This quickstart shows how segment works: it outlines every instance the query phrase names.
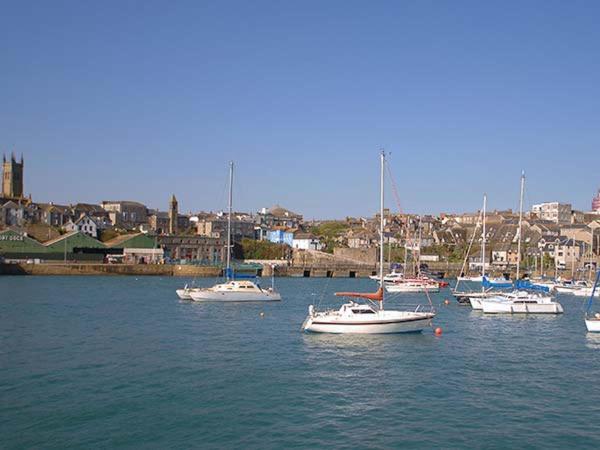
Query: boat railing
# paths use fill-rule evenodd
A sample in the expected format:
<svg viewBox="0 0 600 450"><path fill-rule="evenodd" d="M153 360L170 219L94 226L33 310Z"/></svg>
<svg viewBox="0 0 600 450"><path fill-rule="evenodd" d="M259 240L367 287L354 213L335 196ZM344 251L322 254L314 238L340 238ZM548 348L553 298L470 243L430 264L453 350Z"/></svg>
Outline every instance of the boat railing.
<svg viewBox="0 0 600 450"><path fill-rule="evenodd" d="M433 305L413 304L403 304L403 306L407 307L413 310L413 312L435 312L435 308Z"/></svg>

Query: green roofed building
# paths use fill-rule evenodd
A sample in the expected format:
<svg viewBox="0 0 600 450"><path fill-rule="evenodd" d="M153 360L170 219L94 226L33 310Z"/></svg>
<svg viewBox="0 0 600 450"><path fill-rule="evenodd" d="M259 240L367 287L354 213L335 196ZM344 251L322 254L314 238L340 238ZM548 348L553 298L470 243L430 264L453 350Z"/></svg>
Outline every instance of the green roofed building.
<svg viewBox="0 0 600 450"><path fill-rule="evenodd" d="M157 247L155 239L151 237L144 233L138 233L136 234L131 234L121 235L114 238L110 240L105 242L106 247L116 249L134 248L141 249L152 249Z"/></svg>
<svg viewBox="0 0 600 450"><path fill-rule="evenodd" d="M7 259L22 259L47 258L48 250L44 245L22 233L17 232L13 230L9 229L0 232L0 256L1 256Z"/></svg>
<svg viewBox="0 0 600 450"><path fill-rule="evenodd" d="M91 249L105 249L106 247L103 243L87 235L80 231L72 231L56 238L50 241L45 242L43 245L48 249L49 253L62 252L64 253L66 247L67 253L85 253L84 250ZM89 252L93 254L97 252Z"/></svg>

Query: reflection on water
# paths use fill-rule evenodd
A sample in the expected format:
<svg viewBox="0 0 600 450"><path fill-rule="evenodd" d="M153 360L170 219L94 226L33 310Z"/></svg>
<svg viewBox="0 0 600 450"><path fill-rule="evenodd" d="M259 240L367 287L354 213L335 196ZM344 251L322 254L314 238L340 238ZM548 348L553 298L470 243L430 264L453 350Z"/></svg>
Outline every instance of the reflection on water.
<svg viewBox="0 0 600 450"><path fill-rule="evenodd" d="M401 343L403 345L420 342L424 339L433 338L430 331L427 330L422 333L375 334L342 334L320 333L303 333L303 339L304 343L308 348L315 349L361 350L368 349L372 351Z"/></svg>
<svg viewBox="0 0 600 450"><path fill-rule="evenodd" d="M590 349L596 350L600 350L600 333L588 332L587 331L586 338L586 347Z"/></svg>

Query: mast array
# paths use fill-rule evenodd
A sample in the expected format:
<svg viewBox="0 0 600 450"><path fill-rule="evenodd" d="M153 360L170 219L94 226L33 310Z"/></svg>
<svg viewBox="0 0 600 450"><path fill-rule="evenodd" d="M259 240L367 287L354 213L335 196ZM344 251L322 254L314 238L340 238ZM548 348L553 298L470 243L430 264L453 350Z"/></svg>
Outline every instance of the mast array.
<svg viewBox="0 0 600 450"><path fill-rule="evenodd" d="M384 299L385 295L384 280L384 273L383 269L384 255L384 208L384 187L385 165L385 151L382 149L380 157L381 164L380 171L380 241L379 264L380 289L382 290L382 298L380 304L380 310L384 310Z"/></svg>
<svg viewBox="0 0 600 450"><path fill-rule="evenodd" d="M520 280L520 274L521 252L522 228L523 205L524 193L525 173L526 172L522 171L521 179L520 194L519 220L518 229L518 240L517 257L517 261L516 280Z"/></svg>
<svg viewBox="0 0 600 450"><path fill-rule="evenodd" d="M233 182L233 173L234 165L233 161L230 162L229 185L228 208L227 236L227 255L226 278L229 282L231 271L230 267L231 265L231 228L232 218Z"/></svg>
<svg viewBox="0 0 600 450"><path fill-rule="evenodd" d="M481 248L482 270L482 293L485 289L483 279L486 274L485 260L486 250L486 216L487 196L485 193L483 198L482 221L482 244Z"/></svg>

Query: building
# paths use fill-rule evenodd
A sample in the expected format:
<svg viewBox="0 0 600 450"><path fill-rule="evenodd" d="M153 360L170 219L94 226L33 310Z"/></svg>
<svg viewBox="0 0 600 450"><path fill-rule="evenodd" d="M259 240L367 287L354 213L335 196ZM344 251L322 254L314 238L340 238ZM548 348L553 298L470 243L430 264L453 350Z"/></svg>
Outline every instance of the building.
<svg viewBox="0 0 600 450"><path fill-rule="evenodd" d="M19 201L10 200L2 205L0 205L0 226L15 226L20 227L24 226L26 218L26 207Z"/></svg>
<svg viewBox="0 0 600 450"><path fill-rule="evenodd" d="M137 227L138 225L148 223L147 210L146 206L138 202L132 201L104 201L100 204L104 210L109 212L110 219L114 226L118 227L131 228Z"/></svg>
<svg viewBox="0 0 600 450"><path fill-rule="evenodd" d="M87 214L83 213L79 218L74 221L71 218L64 228L69 232L74 231L79 231L91 237L96 238L98 237L98 233L99 227L95 220Z"/></svg>
<svg viewBox="0 0 600 450"><path fill-rule="evenodd" d="M164 249L158 246L158 238L155 236L149 236L143 233L135 233L118 236L104 243L109 249L121 250L123 257L123 262L135 264L155 264L162 263L164 258Z"/></svg>
<svg viewBox="0 0 600 450"><path fill-rule="evenodd" d="M2 178L2 197L13 199L23 199L23 184L24 160L22 155L20 162L17 162L13 153L8 160L5 155L3 155Z"/></svg>
<svg viewBox="0 0 600 450"><path fill-rule="evenodd" d="M158 234L166 234L169 228L170 219L169 218L169 213L160 211L154 211L148 216L148 220L149 226L151 230Z"/></svg>
<svg viewBox="0 0 600 450"><path fill-rule="evenodd" d="M296 229L302 224L303 216L286 209L278 205L276 205L268 209L264 208L258 212L256 217L257 225L261 226L265 226L270 229L278 227Z"/></svg>
<svg viewBox="0 0 600 450"><path fill-rule="evenodd" d="M531 212L536 215L539 219L552 221L553 223L566 224L571 222L571 218L572 208L571 204L555 202L549 202L533 205Z"/></svg>
<svg viewBox="0 0 600 450"><path fill-rule="evenodd" d="M69 207L64 205L57 205L53 203L43 204L37 204L37 206L39 211L38 216L38 221L47 225L55 227L60 227L64 226L68 222L71 217L71 215Z"/></svg>
<svg viewBox="0 0 600 450"><path fill-rule="evenodd" d="M221 264L225 256L225 242L221 239L195 235L177 236L158 236L158 245L165 250L165 257L169 257L172 260L185 260L191 262L203 264Z"/></svg>
<svg viewBox="0 0 600 450"><path fill-rule="evenodd" d="M213 237L217 238L222 237L226 238L228 219L227 215L223 213L219 213L215 216L198 220L197 225L197 234L203 236ZM250 219L245 219L246 215L232 214L231 229L232 238L234 242L238 242L245 238L253 239L255 237L254 222Z"/></svg>
<svg viewBox="0 0 600 450"><path fill-rule="evenodd" d="M582 253L581 248L583 243L571 238L561 238L560 243L555 248L555 265L560 269L564 269L575 266L577 265Z"/></svg>
<svg viewBox="0 0 600 450"><path fill-rule="evenodd" d="M293 240L292 247L295 248L305 250L315 250L319 251L323 248L323 244L319 240L319 239L310 233L300 232L296 232L293 236Z"/></svg>
<svg viewBox="0 0 600 450"><path fill-rule="evenodd" d="M267 232L267 240L274 243L279 244L285 244L291 246L293 245L294 234L292 232L281 230L272 230Z"/></svg>
<svg viewBox="0 0 600 450"><path fill-rule="evenodd" d="M169 221L169 234L173 235L177 234L179 229L178 224L178 203L174 194L173 194L170 202L169 209L169 215L168 213Z"/></svg>
<svg viewBox="0 0 600 450"><path fill-rule="evenodd" d="M595 211L600 213L600 189L598 189L598 191L596 195L592 200L592 204L591 207L592 211Z"/></svg>

